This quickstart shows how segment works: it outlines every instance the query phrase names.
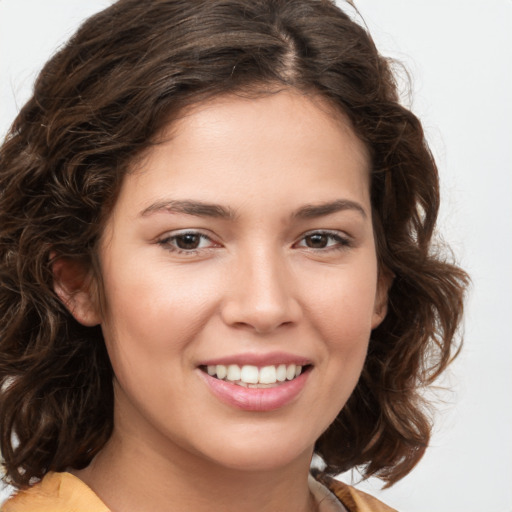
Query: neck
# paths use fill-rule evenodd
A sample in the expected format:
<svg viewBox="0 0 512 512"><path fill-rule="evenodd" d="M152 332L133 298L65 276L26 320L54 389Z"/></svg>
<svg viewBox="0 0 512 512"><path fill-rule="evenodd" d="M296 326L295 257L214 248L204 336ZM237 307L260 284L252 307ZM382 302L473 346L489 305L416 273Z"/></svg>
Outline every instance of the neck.
<svg viewBox="0 0 512 512"><path fill-rule="evenodd" d="M114 433L112 438L88 467L73 473L80 478L96 493L113 512L139 512L179 510L185 512L210 512L213 508L227 512L276 512L311 512L316 508L307 483L311 452L304 453L295 460L284 466L249 471L224 467L175 446L162 448L162 444L155 444L159 449L154 449L141 437L127 439L126 432L121 436Z"/></svg>

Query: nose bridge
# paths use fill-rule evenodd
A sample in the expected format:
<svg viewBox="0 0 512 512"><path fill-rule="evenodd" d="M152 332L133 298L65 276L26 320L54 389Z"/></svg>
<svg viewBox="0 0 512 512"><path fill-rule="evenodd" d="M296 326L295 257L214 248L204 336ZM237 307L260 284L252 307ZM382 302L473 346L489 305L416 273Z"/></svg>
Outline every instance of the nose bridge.
<svg viewBox="0 0 512 512"><path fill-rule="evenodd" d="M300 314L300 309L294 291L294 284L284 255L277 249L269 245L261 244L251 250L244 251L238 256L234 270L230 278L230 286L223 313L225 321L231 325L244 325L251 328L260 333L271 331L282 325L296 322Z"/></svg>

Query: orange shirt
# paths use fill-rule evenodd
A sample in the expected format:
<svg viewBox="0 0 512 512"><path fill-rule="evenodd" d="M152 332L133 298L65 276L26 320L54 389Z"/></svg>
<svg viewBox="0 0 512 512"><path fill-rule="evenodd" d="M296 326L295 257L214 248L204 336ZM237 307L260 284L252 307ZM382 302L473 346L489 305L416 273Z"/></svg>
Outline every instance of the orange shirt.
<svg viewBox="0 0 512 512"><path fill-rule="evenodd" d="M110 512L108 508L90 488L78 478L69 473L56 473L50 472L40 482L29 488L18 492L3 504L0 512Z"/></svg>
<svg viewBox="0 0 512 512"><path fill-rule="evenodd" d="M111 512L108 508L88 486L78 478L69 473L51 473L46 474L42 481L27 489L20 491L5 502L1 508L1 512ZM329 486L331 490L343 504L348 512L397 512L371 496L343 483L332 480ZM318 497L320 493L320 510L330 511L343 510L338 504L325 499L329 493L325 488L324 497L318 487L312 491Z"/></svg>

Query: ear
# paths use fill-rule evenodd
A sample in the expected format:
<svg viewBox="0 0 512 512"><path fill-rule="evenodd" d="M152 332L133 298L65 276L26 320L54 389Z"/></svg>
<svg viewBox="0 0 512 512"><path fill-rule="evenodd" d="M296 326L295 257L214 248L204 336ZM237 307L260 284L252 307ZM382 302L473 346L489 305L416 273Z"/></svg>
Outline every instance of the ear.
<svg viewBox="0 0 512 512"><path fill-rule="evenodd" d="M388 309L388 300L389 290L392 284L395 275L390 271L385 269L379 271L376 294L372 323L371 327L374 329L379 326L386 316Z"/></svg>
<svg viewBox="0 0 512 512"><path fill-rule="evenodd" d="M52 264L53 282L54 290L66 307L77 321L85 326L91 327L99 324L101 319L95 299L93 280L90 272L82 262L70 258L62 257L56 257ZM52 255L52 259L56 256Z"/></svg>

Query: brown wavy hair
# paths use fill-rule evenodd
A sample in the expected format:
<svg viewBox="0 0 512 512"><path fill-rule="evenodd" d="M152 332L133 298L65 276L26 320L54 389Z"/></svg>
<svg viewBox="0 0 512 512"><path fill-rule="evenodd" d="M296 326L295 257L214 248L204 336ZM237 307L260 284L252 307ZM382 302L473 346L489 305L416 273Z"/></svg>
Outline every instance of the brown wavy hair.
<svg viewBox="0 0 512 512"><path fill-rule="evenodd" d="M380 270L396 276L389 293L389 311L383 323L372 332L367 359L358 386L338 417L317 442L316 451L326 462L325 474L335 474L357 466L365 476L377 475L390 485L408 473L420 459L429 441L431 425L420 392L444 370L457 348L456 337L468 276L433 249L433 235L439 204L438 173L418 119L399 102L390 62L379 54L368 32L328 0L121 0L85 22L72 39L46 65L36 81L33 96L19 112L0 151L0 445L7 481L20 488L52 471L86 467L108 440L113 428L113 376L100 327L85 327L77 323L53 291L52 257L67 257L87 265L99 280L102 274L96 259L97 242L129 165L185 107L215 96L228 93L261 94L284 87L319 95L349 116L355 131L369 150L372 159L371 196Z"/></svg>

